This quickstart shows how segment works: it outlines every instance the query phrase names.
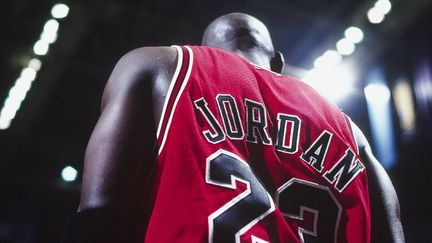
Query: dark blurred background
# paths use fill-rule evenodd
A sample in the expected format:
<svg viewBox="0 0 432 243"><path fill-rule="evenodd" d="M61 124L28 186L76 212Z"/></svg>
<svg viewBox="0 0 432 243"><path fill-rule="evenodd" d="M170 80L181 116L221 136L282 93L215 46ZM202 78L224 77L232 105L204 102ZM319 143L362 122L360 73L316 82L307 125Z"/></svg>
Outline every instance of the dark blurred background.
<svg viewBox="0 0 432 243"><path fill-rule="evenodd" d="M201 36L209 21L222 14L238 11L256 16L269 27L276 48L284 54L287 65L284 72L310 83L342 108L362 129L370 140L376 154L388 172L398 192L407 242L432 242L432 204L431 177L432 121L432 0L250 0L174 0L168 1L146 0L80 0L59 2L50 0L2 0L0 6L0 242L59 242L68 217L77 209L85 148L93 127L98 119L101 97L105 83L118 59L128 51L141 46L184 44L199 44Z"/></svg>

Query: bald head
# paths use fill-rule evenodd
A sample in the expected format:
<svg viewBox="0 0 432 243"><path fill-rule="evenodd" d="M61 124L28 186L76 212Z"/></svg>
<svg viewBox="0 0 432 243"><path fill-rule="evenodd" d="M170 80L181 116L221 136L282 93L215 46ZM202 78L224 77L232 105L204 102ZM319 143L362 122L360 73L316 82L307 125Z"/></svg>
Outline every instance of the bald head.
<svg viewBox="0 0 432 243"><path fill-rule="evenodd" d="M217 18L212 22L210 24L205 31L202 41L202 45L219 48L236 53L254 63L264 67L270 68L270 61L274 54L274 49L269 32L264 24L257 19L249 15L241 13L231 13Z"/></svg>

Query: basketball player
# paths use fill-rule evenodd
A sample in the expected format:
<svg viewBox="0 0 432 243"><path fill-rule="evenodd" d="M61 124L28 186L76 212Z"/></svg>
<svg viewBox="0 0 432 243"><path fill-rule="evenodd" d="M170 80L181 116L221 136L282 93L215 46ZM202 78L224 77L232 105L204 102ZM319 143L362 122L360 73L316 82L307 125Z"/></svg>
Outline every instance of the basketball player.
<svg viewBox="0 0 432 243"><path fill-rule="evenodd" d="M72 220L66 236L66 242L280 242L320 242L329 243L404 242L397 196L387 175L373 155L364 135L351 120L336 107L328 102L307 85L290 77L280 75L283 65L282 55L274 51L268 30L258 19L241 13L232 13L218 18L211 23L205 32L202 43L206 47L186 46L140 48L125 55L117 64L107 84L102 101L102 113L92 135L86 152L81 199L78 213Z"/></svg>

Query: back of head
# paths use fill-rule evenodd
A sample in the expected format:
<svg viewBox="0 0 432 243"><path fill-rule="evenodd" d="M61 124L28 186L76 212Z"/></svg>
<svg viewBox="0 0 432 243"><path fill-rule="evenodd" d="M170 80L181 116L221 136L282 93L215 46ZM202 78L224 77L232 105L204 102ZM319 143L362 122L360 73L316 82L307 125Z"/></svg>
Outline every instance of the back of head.
<svg viewBox="0 0 432 243"><path fill-rule="evenodd" d="M223 49L229 51L234 52L254 63L268 68L271 59L274 55L274 49L269 32L264 24L257 19L249 15L241 13L230 13L217 18L207 27L203 36L202 45Z"/></svg>

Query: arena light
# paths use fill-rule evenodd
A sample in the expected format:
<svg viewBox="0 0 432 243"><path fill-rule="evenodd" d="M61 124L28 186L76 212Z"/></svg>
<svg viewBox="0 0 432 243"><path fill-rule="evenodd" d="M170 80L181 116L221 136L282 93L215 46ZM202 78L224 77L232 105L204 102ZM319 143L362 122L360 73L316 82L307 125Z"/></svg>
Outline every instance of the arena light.
<svg viewBox="0 0 432 243"><path fill-rule="evenodd" d="M35 80L37 74L36 70L30 67L25 67L21 72L20 77L16 81L13 87L9 91L8 95L0 112L0 129L6 129L10 127L11 122L15 117L17 112L21 106L21 104L25 98L27 93L29 90L33 81Z"/></svg>
<svg viewBox="0 0 432 243"><path fill-rule="evenodd" d="M8 97L5 102L3 107L0 112L0 129L4 130L5 129L9 128L11 122L14 118L18 109L20 108L21 102L14 97Z"/></svg>
<svg viewBox="0 0 432 243"><path fill-rule="evenodd" d="M374 24L378 24L382 22L387 14L391 11L392 6L390 1L388 0L379 0L375 3L374 7L369 10L367 14L369 21Z"/></svg>
<svg viewBox="0 0 432 243"><path fill-rule="evenodd" d="M57 32L59 28L59 23L58 21L54 19L50 19L45 23L39 40L34 44L33 49L34 53L37 55L41 56L46 55L49 49L49 44L51 44L55 42L57 38Z"/></svg>
<svg viewBox="0 0 432 243"><path fill-rule="evenodd" d="M351 41L352 43L357 44L361 42L363 40L364 36L363 32L360 28L352 26L348 28L347 28L344 33L347 40Z"/></svg>
<svg viewBox="0 0 432 243"><path fill-rule="evenodd" d="M58 36L57 32L51 32L43 31L40 37L40 40L43 42L50 44L54 43L57 39L57 35Z"/></svg>
<svg viewBox="0 0 432 243"><path fill-rule="evenodd" d="M13 88L10 89L8 98L7 98L8 100L13 99L13 102L16 103L21 103L25 98L28 91L31 86L31 82L27 81L27 82L23 79L19 79L23 81L22 84L16 84ZM18 81L16 82L18 83Z"/></svg>
<svg viewBox="0 0 432 243"><path fill-rule="evenodd" d="M37 72L34 69L27 67L25 68L21 71L20 78L27 80L33 81L36 77Z"/></svg>
<svg viewBox="0 0 432 243"><path fill-rule="evenodd" d="M320 93L324 96L336 103L337 103L350 94L354 91L353 85L355 81L356 77L356 73L354 69L349 65L345 64L341 64L334 67L326 69L313 69L306 73L306 75L301 79L316 89Z"/></svg>
<svg viewBox="0 0 432 243"><path fill-rule="evenodd" d="M13 92L12 94L11 92L15 87L19 92L20 93L25 93L29 91L31 87L33 81L29 79L18 78L15 83L14 87L12 87L10 92L9 91L9 96L13 96Z"/></svg>
<svg viewBox="0 0 432 243"><path fill-rule="evenodd" d="M11 123L25 98L28 91L30 90L32 83L35 79L43 63L37 58L32 58L28 63L27 67L23 68L13 87L10 89L9 94L5 101L3 106L0 111L0 129L6 129L10 127ZM57 39L59 27L59 22L55 19L49 19L44 25L40 38L33 46L33 51L35 55L42 56L47 54L51 43L54 43ZM51 13L53 17L58 19L66 17L69 12L69 7L64 4L57 4L52 7Z"/></svg>
<svg viewBox="0 0 432 243"><path fill-rule="evenodd" d="M28 64L28 67L36 71L39 71L42 65L42 63L38 58L34 58L30 60Z"/></svg>
<svg viewBox="0 0 432 243"><path fill-rule="evenodd" d="M5 102L4 106L0 113L0 115L3 119L12 121L11 120L15 117L17 111L20 107L21 103L20 100L16 99L16 97L8 97Z"/></svg>
<svg viewBox="0 0 432 243"><path fill-rule="evenodd" d="M372 104L377 104L388 103L390 99L391 96L389 88L386 85L377 83L371 83L373 84L368 84L364 89L364 91L367 101Z"/></svg>
<svg viewBox="0 0 432 243"><path fill-rule="evenodd" d="M409 132L415 130L416 118L413 91L407 79L401 78L397 82L393 89L395 107L399 118L400 126L404 132Z"/></svg>
<svg viewBox="0 0 432 243"><path fill-rule="evenodd" d="M2 115L4 115L9 119L13 119L15 116L16 111L19 109L21 104L22 100L24 100L26 93L24 89L21 89L15 86L9 91L9 95L6 99L5 102L5 114Z"/></svg>
<svg viewBox="0 0 432 243"><path fill-rule="evenodd" d="M44 31L51 33L57 32L59 28L59 23L58 21L54 19L52 19L48 20L44 25L43 30Z"/></svg>
<svg viewBox="0 0 432 243"><path fill-rule="evenodd" d="M66 166L61 172L61 176L64 181L68 182L72 182L76 180L78 173L76 169L71 166Z"/></svg>
<svg viewBox="0 0 432 243"><path fill-rule="evenodd" d="M341 56L337 51L333 50L328 50L321 56L317 58L314 62L314 68L319 69L326 69L334 67L342 61L342 57Z"/></svg>
<svg viewBox="0 0 432 243"><path fill-rule="evenodd" d="M387 15L391 10L392 6L390 1L388 0L379 0L375 3L374 8L375 8L381 13L384 15Z"/></svg>
<svg viewBox="0 0 432 243"><path fill-rule="evenodd" d="M37 55L42 56L47 54L49 49L49 45L48 43L41 40L39 40L34 44L33 49L34 53Z"/></svg>
<svg viewBox="0 0 432 243"><path fill-rule="evenodd" d="M11 124L11 120L10 119L6 119L1 116L0 117L0 130L4 130L9 128Z"/></svg>
<svg viewBox="0 0 432 243"><path fill-rule="evenodd" d="M67 17L67 16L69 12L69 7L65 4L57 4L55 5L54 5L51 11L51 14L54 18L59 19Z"/></svg>
<svg viewBox="0 0 432 243"><path fill-rule="evenodd" d="M373 24L377 24L381 23L384 19L384 15L382 11L379 9L375 7L374 7L370 9L367 14L369 21Z"/></svg>
<svg viewBox="0 0 432 243"><path fill-rule="evenodd" d="M395 139L395 129L393 125L393 115L391 101L391 93L389 87L387 86L383 70L381 67L375 67L365 76L365 81L368 85L364 89L364 91L369 117L374 149L377 157L385 169L388 169L395 165L397 158Z"/></svg>
<svg viewBox="0 0 432 243"><path fill-rule="evenodd" d="M355 46L352 42L345 38L344 38L340 40L336 43L336 45L337 51L342 55L350 55L354 52L355 48Z"/></svg>

